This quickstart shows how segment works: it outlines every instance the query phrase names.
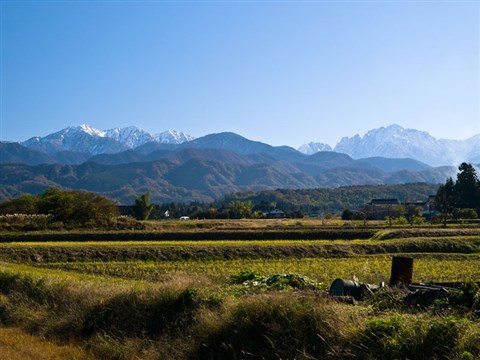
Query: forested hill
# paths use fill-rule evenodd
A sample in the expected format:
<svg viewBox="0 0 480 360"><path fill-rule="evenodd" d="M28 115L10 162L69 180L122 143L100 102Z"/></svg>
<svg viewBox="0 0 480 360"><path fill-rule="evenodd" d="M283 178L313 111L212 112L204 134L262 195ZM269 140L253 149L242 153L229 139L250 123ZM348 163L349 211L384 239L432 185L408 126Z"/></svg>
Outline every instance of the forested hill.
<svg viewBox="0 0 480 360"><path fill-rule="evenodd" d="M246 201L251 201L258 208L277 208L286 211L302 211L308 213L322 211L330 211L339 212L345 209L358 209L364 206L365 203L375 198L396 198L400 201L408 201L427 200L430 195L436 194L439 185L423 183L412 183L408 184L383 185L369 186L351 186L327 189L328 188L306 189L297 190L285 189L269 190L257 192L248 192L231 194L224 197L216 203L216 207L227 206L231 202L235 200Z"/></svg>

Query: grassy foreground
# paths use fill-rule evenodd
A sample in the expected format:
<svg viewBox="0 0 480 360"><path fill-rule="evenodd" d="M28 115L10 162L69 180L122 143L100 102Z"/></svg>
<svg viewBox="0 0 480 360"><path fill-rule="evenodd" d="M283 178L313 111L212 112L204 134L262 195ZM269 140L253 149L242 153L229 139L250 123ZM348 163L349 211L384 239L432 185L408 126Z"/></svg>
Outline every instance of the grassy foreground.
<svg viewBox="0 0 480 360"><path fill-rule="evenodd" d="M6 359L12 353L23 351L33 354L44 346L51 359L61 353L67 358L130 359L454 359L480 359L480 293L475 284L480 278L480 237L472 230L406 229L374 230L370 239L259 240L140 241L84 242L5 242L0 247L0 321L3 327L0 334ZM362 281L377 284L381 281L388 281L391 257L396 254L407 254L415 258L414 281L471 281L470 285L435 299L411 299L400 289L387 289L376 292L372 298L356 304L331 299L325 291L333 279L358 277ZM27 336L21 349L12 338L17 331ZM303 276L281 277L284 273Z"/></svg>
<svg viewBox="0 0 480 360"><path fill-rule="evenodd" d="M33 336L18 328L6 327L0 327L0 358L6 360L16 360L20 359L27 360L61 360L68 359L72 360L93 359L90 355L80 348L73 345L60 345L39 337Z"/></svg>

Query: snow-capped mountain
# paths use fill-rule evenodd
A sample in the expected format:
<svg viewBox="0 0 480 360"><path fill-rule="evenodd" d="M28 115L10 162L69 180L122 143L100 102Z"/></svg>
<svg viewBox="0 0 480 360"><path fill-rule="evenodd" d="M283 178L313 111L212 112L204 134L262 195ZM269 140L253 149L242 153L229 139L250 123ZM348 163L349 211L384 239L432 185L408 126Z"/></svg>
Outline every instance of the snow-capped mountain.
<svg viewBox="0 0 480 360"><path fill-rule="evenodd" d="M156 141L160 143L171 144L180 144L194 140L194 137L178 131L168 130L169 131L161 132L163 133L153 135L153 137Z"/></svg>
<svg viewBox="0 0 480 360"><path fill-rule="evenodd" d="M92 127L86 124L83 124L78 127L69 127L70 131L74 131L76 129L89 135L96 137L104 137L106 136L106 132Z"/></svg>
<svg viewBox="0 0 480 360"><path fill-rule="evenodd" d="M345 137L335 146L334 151L344 153L349 155L356 159L379 156L393 158L412 158L429 164L434 166L449 165L457 165L463 161L472 162L478 162L480 155L480 134L466 140L456 140L436 139L426 132L413 129L406 129L398 125L391 125L368 131L362 138L358 134L351 138Z"/></svg>
<svg viewBox="0 0 480 360"><path fill-rule="evenodd" d="M195 148L227 148L242 154L280 152L284 153L285 159L289 161L305 154L310 155L320 151L331 151L347 154L356 159L375 157L394 158L410 158L434 166L453 165L457 166L464 161L476 164L480 164L480 134L465 140L436 139L427 132L413 129L406 129L398 125L392 125L371 130L363 136L344 137L333 149L328 145L314 142L301 146L297 151L288 147L273 147L265 143L247 141L239 135L231 133L210 134L198 139L178 131L169 130L159 134L152 135L146 131L135 126L105 130L100 130L88 125L81 125L74 127L69 127L44 137L34 137L20 144L31 149L46 153L69 152L84 153L93 155L115 153L136 148L142 145L150 143L154 145L158 143L176 145L182 144L183 149L188 146Z"/></svg>
<svg viewBox="0 0 480 360"><path fill-rule="evenodd" d="M31 149L47 153L52 153L66 151L86 153L93 155L108 153L116 153L137 147L150 142L156 142L174 144L178 144L186 141L190 141L193 137L177 131L167 131L159 135L153 136L149 133L135 126L131 126L124 128L115 128L108 130L100 130L85 124L74 127L68 127L55 133L42 137L33 137L20 144Z"/></svg>
<svg viewBox="0 0 480 360"><path fill-rule="evenodd" d="M311 155L322 151L332 151L332 148L327 144L315 142L310 142L310 143L302 145L302 146L298 148L298 151L307 155Z"/></svg>
<svg viewBox="0 0 480 360"><path fill-rule="evenodd" d="M113 139L125 145L129 148L134 148L149 142L155 141L154 137L150 134L142 129L135 126L131 126L123 128L115 128L105 131L105 136Z"/></svg>
<svg viewBox="0 0 480 360"><path fill-rule="evenodd" d="M77 152L93 154L110 153L120 152L126 150L127 146L113 139L106 136L106 132L94 128L87 125L81 125L76 127L69 127L44 137L34 137L22 143L21 144L31 149L47 153L51 153L65 151Z"/></svg>

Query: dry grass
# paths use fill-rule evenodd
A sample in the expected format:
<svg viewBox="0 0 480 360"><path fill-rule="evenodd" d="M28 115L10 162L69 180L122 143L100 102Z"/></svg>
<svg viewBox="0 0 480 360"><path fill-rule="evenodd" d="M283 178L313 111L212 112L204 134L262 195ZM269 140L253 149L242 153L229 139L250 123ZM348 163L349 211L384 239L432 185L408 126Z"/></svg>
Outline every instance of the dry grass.
<svg viewBox="0 0 480 360"><path fill-rule="evenodd" d="M67 359L72 360L76 360L93 359L93 357L79 347L71 344L57 344L44 338L32 335L27 333L21 329L16 327L0 327L0 358L4 360L63 360Z"/></svg>
<svg viewBox="0 0 480 360"><path fill-rule="evenodd" d="M333 277L349 278L355 274L363 281L375 283L389 276L391 254L406 252L415 257L415 280L475 280L480 274L480 256L471 254L480 249L480 237L451 234L432 238L427 233L404 232L390 240L387 230L375 239L340 241L221 241L121 242L83 243L1 244L0 251L6 263L0 262L0 321L17 328L0 328L0 359L89 359L85 349L97 359L183 359L244 358L327 359L350 358L446 358L480 358L480 326L477 309L463 310L445 308L446 314L403 307L381 309L368 304L353 306L335 301L318 289L294 291L290 288L262 289L232 283L229 277L245 268L268 275L284 272L303 273L313 279L324 281L327 288ZM255 232L258 226L298 230L310 226L324 226L319 219L306 222L295 220L161 222L193 231L206 225L222 226ZM424 345L437 341L448 344L449 350ZM59 339L75 346L63 346L45 339ZM149 262L148 254L158 256Z"/></svg>
<svg viewBox="0 0 480 360"><path fill-rule="evenodd" d="M48 269L37 269L22 265L2 265L1 278L0 319L16 326L21 326L49 338L62 339L87 350L99 359L168 359L261 358L310 359L315 358L336 359L356 355L361 358L370 358L370 348L376 344L376 335L372 329L382 330L382 340L391 347L387 353L382 346L375 349L376 358L388 358L391 353L402 359L402 350L393 345L397 343L407 346L410 355L423 348L424 339L435 339L436 330L454 326L455 332L442 335L450 343L454 357L466 350L474 356L480 356L478 345L480 330L478 321L426 314L416 321L417 317L407 313L386 311L386 317L369 306L353 306L331 300L324 292L312 290L292 291L285 290L257 291L237 291L240 285L230 288L211 282L207 277L194 273L174 276L162 283L133 280L120 280L106 276L93 276ZM17 346L16 334L4 339L6 347L0 358L25 359L35 358L36 350L47 356L37 359L55 359L58 345L26 339L20 341L23 347ZM71 359L86 358L83 353L60 353L60 358ZM428 353L433 358L443 350ZM414 333L403 331L410 328L415 329Z"/></svg>

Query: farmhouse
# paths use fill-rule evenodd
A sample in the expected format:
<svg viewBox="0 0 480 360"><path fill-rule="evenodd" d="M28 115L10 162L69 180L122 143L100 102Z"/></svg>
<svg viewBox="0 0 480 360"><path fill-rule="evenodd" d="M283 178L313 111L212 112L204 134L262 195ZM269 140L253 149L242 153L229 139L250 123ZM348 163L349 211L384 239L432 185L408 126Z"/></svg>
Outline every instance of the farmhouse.
<svg viewBox="0 0 480 360"><path fill-rule="evenodd" d="M130 205L118 205L117 207L120 215L123 216L134 216L134 206Z"/></svg>
<svg viewBox="0 0 480 360"><path fill-rule="evenodd" d="M368 203L366 205L371 218L378 219L383 219L387 216L392 216L394 208L400 205L400 201L396 198L387 198L383 199L379 198L377 199L373 199Z"/></svg>
<svg viewBox="0 0 480 360"><path fill-rule="evenodd" d="M268 212L263 215L267 218L285 218L286 216L286 215L283 210L275 209Z"/></svg>
<svg viewBox="0 0 480 360"><path fill-rule="evenodd" d="M388 199L373 199L368 203L367 204L373 207L380 208L392 207L393 206L400 205L400 203L398 199L396 198L392 198Z"/></svg>
<svg viewBox="0 0 480 360"><path fill-rule="evenodd" d="M366 203L366 207L368 210L370 217L378 219L382 219L388 216L392 216L395 208L399 206L403 206L407 209L412 207L416 208L420 208L423 216L427 217L427 218L435 213L434 209L435 195L430 195L427 200L421 200L400 202L397 198L382 198L372 199L370 202Z"/></svg>

